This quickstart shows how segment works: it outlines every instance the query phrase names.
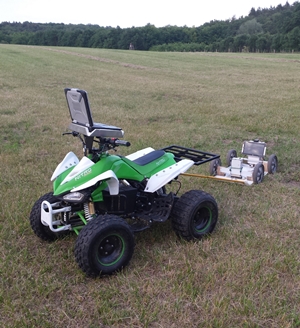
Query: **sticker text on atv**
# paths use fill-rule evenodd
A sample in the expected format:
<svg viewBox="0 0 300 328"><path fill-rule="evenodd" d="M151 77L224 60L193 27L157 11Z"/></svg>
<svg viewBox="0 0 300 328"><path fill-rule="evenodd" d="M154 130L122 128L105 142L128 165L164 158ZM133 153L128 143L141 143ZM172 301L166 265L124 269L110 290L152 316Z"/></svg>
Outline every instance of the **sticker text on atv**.
<svg viewBox="0 0 300 328"><path fill-rule="evenodd" d="M162 164L166 161L163 157L161 160L160 158L160 160L156 162L157 167L158 166Z"/></svg>
<svg viewBox="0 0 300 328"><path fill-rule="evenodd" d="M90 174L91 172L92 174L92 170L93 169L89 168L88 169L84 171L77 176L75 178L76 181L82 178L83 177L84 177Z"/></svg>

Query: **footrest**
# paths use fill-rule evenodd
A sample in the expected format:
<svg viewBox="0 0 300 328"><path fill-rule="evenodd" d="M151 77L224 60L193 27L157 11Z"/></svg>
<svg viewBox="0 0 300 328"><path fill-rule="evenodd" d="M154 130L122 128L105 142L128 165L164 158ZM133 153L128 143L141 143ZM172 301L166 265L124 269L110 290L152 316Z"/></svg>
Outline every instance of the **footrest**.
<svg viewBox="0 0 300 328"><path fill-rule="evenodd" d="M169 218L174 200L174 194L170 192L167 196L155 199L155 203L153 203L151 210L151 211L145 213L139 214L139 218L147 220L151 220L154 222L163 222L167 220Z"/></svg>

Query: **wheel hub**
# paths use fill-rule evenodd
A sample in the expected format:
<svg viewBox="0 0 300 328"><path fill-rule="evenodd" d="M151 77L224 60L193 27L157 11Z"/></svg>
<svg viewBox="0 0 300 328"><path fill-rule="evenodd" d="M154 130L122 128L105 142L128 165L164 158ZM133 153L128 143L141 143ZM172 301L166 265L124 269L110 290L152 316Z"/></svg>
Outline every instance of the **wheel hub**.
<svg viewBox="0 0 300 328"><path fill-rule="evenodd" d="M116 237L109 237L111 238L107 238L100 244L99 249L100 256L101 255L109 255L113 253L113 252L116 248L116 244L117 242Z"/></svg>
<svg viewBox="0 0 300 328"><path fill-rule="evenodd" d="M106 265L108 266L112 265L121 258L124 251L124 246L121 238L115 235L114 235L104 238L100 243L98 249L98 257L97 255L98 260L102 265Z"/></svg>
<svg viewBox="0 0 300 328"><path fill-rule="evenodd" d="M194 218L194 224L195 230L200 231L204 230L206 228L210 221L211 217L211 213L209 209L207 208L201 208L197 213Z"/></svg>

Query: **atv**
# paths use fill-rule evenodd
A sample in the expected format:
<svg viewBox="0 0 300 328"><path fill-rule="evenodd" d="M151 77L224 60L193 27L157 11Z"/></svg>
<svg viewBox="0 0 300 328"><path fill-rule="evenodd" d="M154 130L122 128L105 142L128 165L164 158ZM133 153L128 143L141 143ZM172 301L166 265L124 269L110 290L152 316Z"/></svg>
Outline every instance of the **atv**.
<svg viewBox="0 0 300 328"><path fill-rule="evenodd" d="M55 170L51 178L53 182L53 191L45 194L34 203L30 215L30 224L35 234L44 241L53 241L71 231L77 234L74 252L78 265L87 276L95 276L111 274L118 271L127 265L132 257L135 245L134 234L149 228L152 224L165 221L170 218L175 232L179 237L188 241L202 238L214 230L218 217L218 208L215 199L208 193L198 190L191 190L178 197L181 184L178 177L194 165L199 165L219 158L219 155L174 145L157 150L149 147L125 156L116 155L109 152L120 146L130 147L130 142L119 139L124 137L124 131L119 127L93 122L87 92L79 89L65 88L65 94L72 122L67 129L71 132L64 133L79 138L82 143L84 155L80 160L73 152L69 152ZM175 182L175 192L167 192L167 185Z"/></svg>

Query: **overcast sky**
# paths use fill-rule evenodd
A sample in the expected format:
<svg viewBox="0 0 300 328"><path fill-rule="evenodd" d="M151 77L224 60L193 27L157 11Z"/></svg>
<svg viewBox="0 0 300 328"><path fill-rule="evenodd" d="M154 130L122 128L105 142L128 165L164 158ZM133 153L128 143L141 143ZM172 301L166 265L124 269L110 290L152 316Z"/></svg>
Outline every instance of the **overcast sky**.
<svg viewBox="0 0 300 328"><path fill-rule="evenodd" d="M0 22L22 22L27 21L37 23L47 23L51 22L55 23L76 24L96 24L102 26L122 27L120 28L145 26L149 23L159 27L170 25L196 27L212 20L224 20L232 18L234 16L237 18L248 15L251 8L266 8L275 7L279 4L285 5L286 1L274 0L174 0L152 0L148 1L138 0L47 0L0 0ZM288 1L292 5L296 0Z"/></svg>

